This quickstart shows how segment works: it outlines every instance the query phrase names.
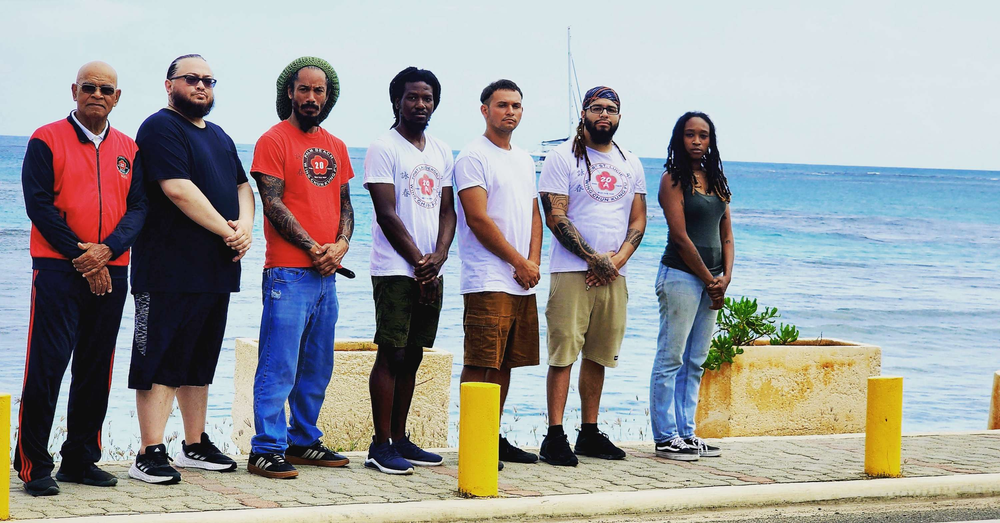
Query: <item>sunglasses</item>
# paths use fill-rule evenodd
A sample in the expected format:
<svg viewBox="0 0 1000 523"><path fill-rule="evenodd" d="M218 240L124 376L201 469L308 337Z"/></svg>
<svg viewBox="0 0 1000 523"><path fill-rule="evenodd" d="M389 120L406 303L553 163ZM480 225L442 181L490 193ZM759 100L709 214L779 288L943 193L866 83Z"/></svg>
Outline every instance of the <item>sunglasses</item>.
<svg viewBox="0 0 1000 523"><path fill-rule="evenodd" d="M209 77L201 77L191 74L169 77L168 80L174 80L183 78L188 86L197 86L199 82L203 82L206 88L212 88L216 85L217 81L216 79Z"/></svg>
<svg viewBox="0 0 1000 523"><path fill-rule="evenodd" d="M111 96L115 94L116 88L112 86L106 85L98 86L94 84L90 83L83 83L79 85L79 90L86 94L91 95L95 93L99 88L102 95L107 96Z"/></svg>

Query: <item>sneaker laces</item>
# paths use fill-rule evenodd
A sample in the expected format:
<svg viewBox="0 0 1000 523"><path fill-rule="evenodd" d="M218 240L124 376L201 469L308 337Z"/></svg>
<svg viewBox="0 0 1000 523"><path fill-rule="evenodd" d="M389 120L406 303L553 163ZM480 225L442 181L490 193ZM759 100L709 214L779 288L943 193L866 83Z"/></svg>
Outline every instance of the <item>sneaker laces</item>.
<svg viewBox="0 0 1000 523"><path fill-rule="evenodd" d="M704 440L699 437L695 435L689 438L692 447L699 449L700 451L707 450L708 445Z"/></svg>
<svg viewBox="0 0 1000 523"><path fill-rule="evenodd" d="M679 449L693 448L697 448L690 445L682 438L678 435L673 438L669 441L669 445Z"/></svg>
<svg viewBox="0 0 1000 523"><path fill-rule="evenodd" d="M286 462L285 457L281 454L280 454L275 453L271 455L271 460L277 464L280 465L284 465Z"/></svg>

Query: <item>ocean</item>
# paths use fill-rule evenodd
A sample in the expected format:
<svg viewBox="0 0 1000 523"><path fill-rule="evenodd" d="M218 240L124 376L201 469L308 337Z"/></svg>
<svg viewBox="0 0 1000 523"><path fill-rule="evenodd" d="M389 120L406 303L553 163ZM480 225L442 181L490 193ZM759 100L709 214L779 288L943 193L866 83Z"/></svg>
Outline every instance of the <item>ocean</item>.
<svg viewBox="0 0 1000 523"><path fill-rule="evenodd" d="M724 164L732 191L736 262L729 296L747 295L779 310L782 322L797 324L803 338L824 337L872 343L882 347L882 374L904 376L903 427L904 432L985 429L994 370L1000 369L1000 268L1000 172L732 162ZM647 229L643 243L629 263L628 328L618 368L608 371L601 407L600 427L617 440L649 440L648 386L658 324L657 302L652 287L668 231L655 196L664 159L642 158L650 191ZM29 311L31 264L28 248L29 230L20 184L20 169L27 137L0 136L0 371L0 392L12 393L14 421L21 388ZM232 452L230 406L233 395L234 339L257 336L261 311L260 287L264 248L259 198L253 246L243 261L242 291L232 297L224 347L210 396L209 433L226 450ZM355 177L351 184L357 227L344 265L359 274L357 280L338 279L341 313L337 338L370 338L374 332L374 311L368 267L373 213L371 201L361 184L365 148L349 148ZM109 411L104 431L106 457L134 453L139 443L133 393L127 387L134 309L129 299L119 334ZM545 327L542 315L542 366L515 370L501 428L516 444L538 445L545 432ZM458 388L462 348L462 301L457 291L459 260L455 244L445 268L445 298L436 346L454 353L449 443L457 444ZM70 381L68 372L62 388L50 450L57 450L65 423L65 403ZM575 371L565 421L568 429L580 423ZM166 430L173 447L182 433L179 412L175 411ZM548 292L548 277L544 275L538 288L540 315ZM248 172L253 145L237 147ZM546 230L542 267L547 268L550 233Z"/></svg>

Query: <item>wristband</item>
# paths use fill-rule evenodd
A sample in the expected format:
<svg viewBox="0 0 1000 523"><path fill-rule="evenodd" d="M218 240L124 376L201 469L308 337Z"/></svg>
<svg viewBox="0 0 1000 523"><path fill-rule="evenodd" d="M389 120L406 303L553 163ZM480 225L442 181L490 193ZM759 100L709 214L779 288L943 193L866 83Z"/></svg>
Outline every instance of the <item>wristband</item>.
<svg viewBox="0 0 1000 523"><path fill-rule="evenodd" d="M344 239L347 243L349 247L350 245L350 239L344 234L340 234L337 239L339 241L340 239Z"/></svg>

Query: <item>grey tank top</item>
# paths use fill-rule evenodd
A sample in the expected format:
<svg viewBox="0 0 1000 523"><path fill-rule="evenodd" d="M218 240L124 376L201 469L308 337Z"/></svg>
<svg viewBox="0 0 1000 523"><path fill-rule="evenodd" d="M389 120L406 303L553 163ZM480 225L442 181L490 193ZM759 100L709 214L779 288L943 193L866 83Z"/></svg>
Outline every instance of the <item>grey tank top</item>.
<svg viewBox="0 0 1000 523"><path fill-rule="evenodd" d="M684 197L684 211L687 234L697 249L704 263L713 276L717 276L724 271L720 230L720 224L728 204L716 195L705 195L693 190ZM670 241L669 236L661 264L690 273L694 273L682 259L675 243Z"/></svg>

